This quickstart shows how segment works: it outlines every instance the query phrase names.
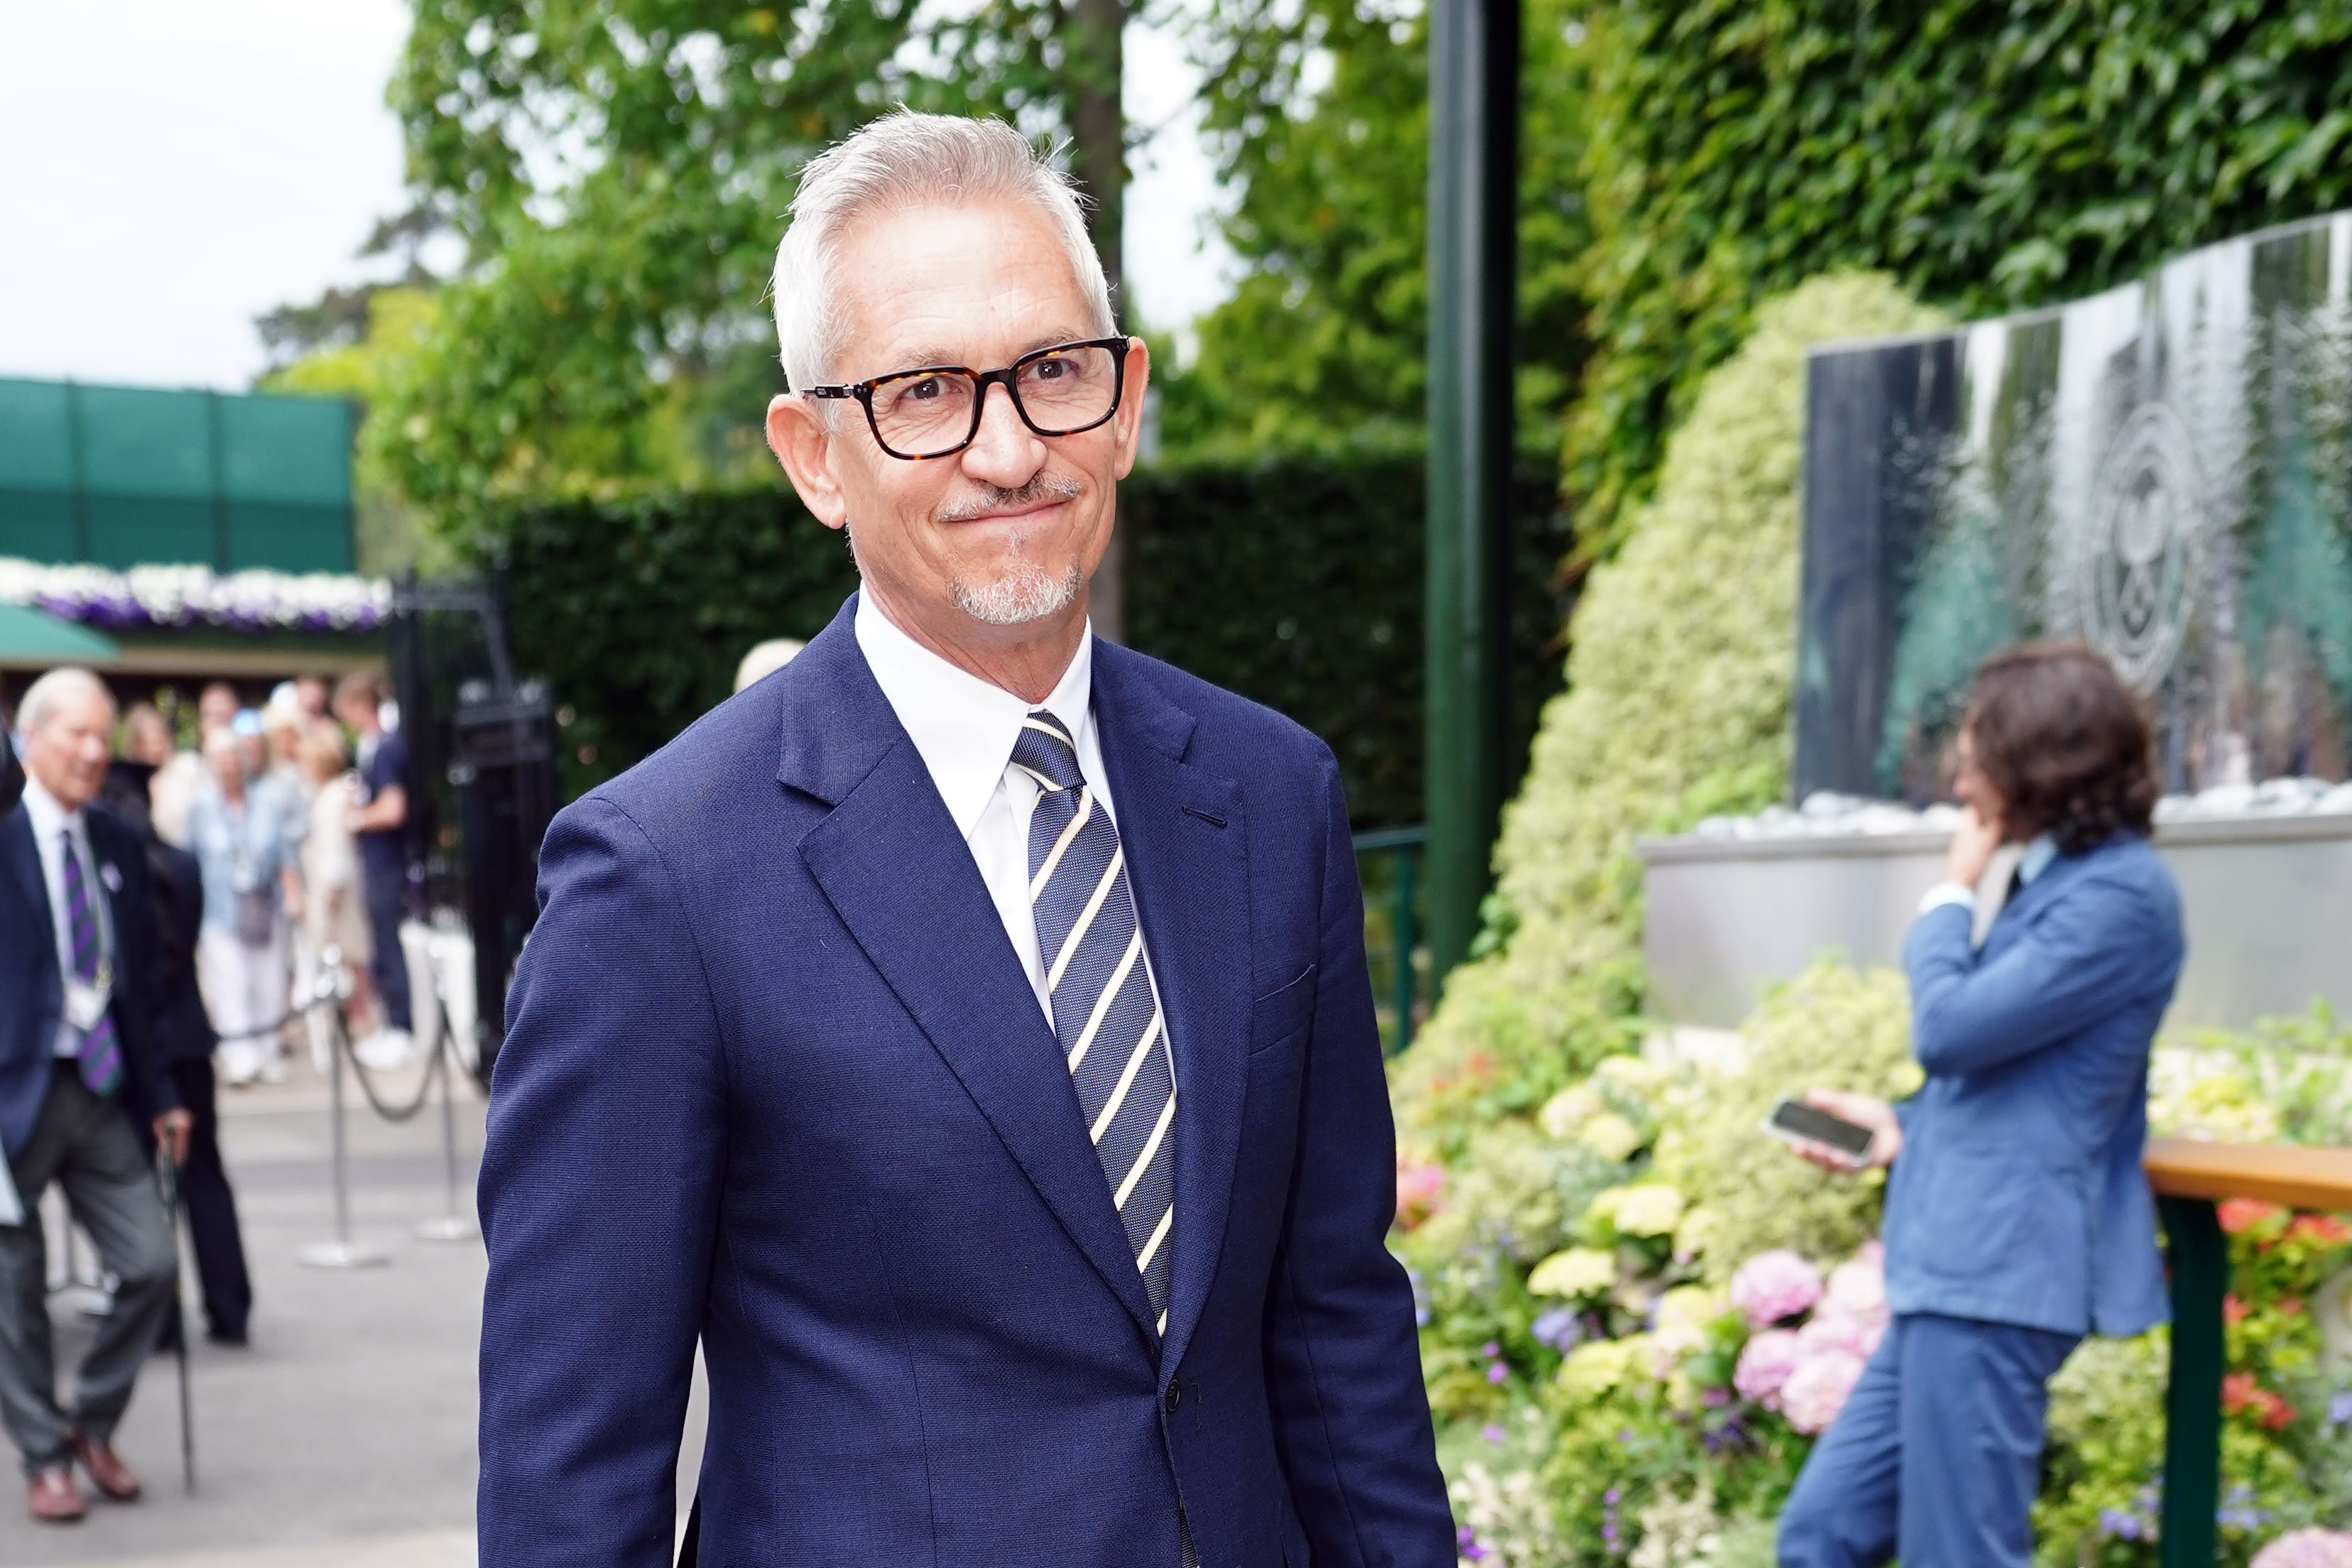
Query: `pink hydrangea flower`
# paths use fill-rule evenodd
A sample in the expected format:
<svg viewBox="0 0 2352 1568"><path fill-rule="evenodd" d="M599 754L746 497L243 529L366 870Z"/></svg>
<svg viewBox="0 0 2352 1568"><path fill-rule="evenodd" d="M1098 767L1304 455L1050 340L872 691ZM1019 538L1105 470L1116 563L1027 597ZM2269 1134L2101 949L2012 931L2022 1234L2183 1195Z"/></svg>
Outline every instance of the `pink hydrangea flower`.
<svg viewBox="0 0 2352 1568"><path fill-rule="evenodd" d="M2313 1527L2294 1531L2272 1541L2253 1558L2252 1568L2352 1568L2352 1534Z"/></svg>
<svg viewBox="0 0 2352 1568"><path fill-rule="evenodd" d="M1825 1299L1797 1333L1800 1354L1808 1357L1833 1351L1865 1358L1875 1348L1879 1333L1873 1331L1873 1326L1832 1299Z"/></svg>
<svg viewBox="0 0 2352 1568"><path fill-rule="evenodd" d="M1781 1390L1801 1358L1796 1332L1775 1328L1749 1337L1736 1364L1733 1385L1742 1398L1769 1409L1780 1409Z"/></svg>
<svg viewBox="0 0 2352 1568"><path fill-rule="evenodd" d="M1864 1255L1834 1268L1828 1279L1826 1292L1828 1300L1864 1321L1885 1322L1889 1315L1882 1257L1869 1257L1867 1247Z"/></svg>
<svg viewBox="0 0 2352 1568"><path fill-rule="evenodd" d="M1445 1171L1436 1163L1404 1163L1400 1162L1396 1180L1398 1205L1397 1223L1401 1228L1411 1230L1439 1207L1445 1183Z"/></svg>
<svg viewBox="0 0 2352 1568"><path fill-rule="evenodd" d="M1864 1358L1843 1351L1831 1350L1803 1357L1790 1374L1781 1390L1781 1409L1792 1426L1801 1433L1814 1435L1827 1429L1843 1407L1864 1369Z"/></svg>
<svg viewBox="0 0 2352 1568"><path fill-rule="evenodd" d="M1729 1289L1732 1300L1745 1315L1751 1328L1762 1329L1811 1309L1822 1295L1823 1282L1815 1266L1789 1249L1773 1249L1752 1258L1735 1273Z"/></svg>

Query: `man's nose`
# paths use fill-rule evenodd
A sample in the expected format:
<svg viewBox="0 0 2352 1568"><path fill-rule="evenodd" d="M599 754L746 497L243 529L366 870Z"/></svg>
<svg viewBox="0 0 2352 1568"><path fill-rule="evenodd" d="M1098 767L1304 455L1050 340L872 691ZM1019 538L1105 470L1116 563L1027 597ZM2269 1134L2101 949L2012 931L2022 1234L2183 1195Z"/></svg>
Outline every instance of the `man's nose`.
<svg viewBox="0 0 2352 1568"><path fill-rule="evenodd" d="M962 466L968 476L1003 489L1018 489L1034 478L1045 460L1045 445L1023 423L1009 389L1001 384L989 386L979 429L962 455Z"/></svg>

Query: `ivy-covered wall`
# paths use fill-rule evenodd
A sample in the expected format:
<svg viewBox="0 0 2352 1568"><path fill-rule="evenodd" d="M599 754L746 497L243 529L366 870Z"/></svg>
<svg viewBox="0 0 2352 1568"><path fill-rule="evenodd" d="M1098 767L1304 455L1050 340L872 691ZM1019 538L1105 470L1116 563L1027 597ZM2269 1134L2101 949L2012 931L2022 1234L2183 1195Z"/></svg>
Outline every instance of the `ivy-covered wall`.
<svg viewBox="0 0 2352 1568"><path fill-rule="evenodd" d="M1121 486L1129 642L1213 682L1278 709L1323 736L1338 752L1359 826L1397 826L1421 818L1424 466L1409 450L1141 469ZM642 758L727 694L740 655L764 637L814 636L857 582L845 542L813 521L785 489L761 489L562 503L513 512L494 530L510 566L512 635L520 665L548 678L564 711L568 786L582 789ZM1554 573L1570 542L1550 467L1530 462L1517 474L1514 668L1521 754L1540 705L1559 685L1559 630L1568 610Z"/></svg>
<svg viewBox="0 0 2352 1568"><path fill-rule="evenodd" d="M1581 273L1593 353L1564 446L1564 481L1580 517L1580 552L1596 557L1624 538L1629 505L1647 490L1669 431L1693 407L1700 378L1740 343L1759 300L1838 265L1885 268L1920 297L1969 316L2059 301L2134 278L2189 247L2352 204L2352 6L2304 0L1946 0L1909 6L1846 0L1619 0L1584 11L1589 74L1584 184L1593 237Z"/></svg>

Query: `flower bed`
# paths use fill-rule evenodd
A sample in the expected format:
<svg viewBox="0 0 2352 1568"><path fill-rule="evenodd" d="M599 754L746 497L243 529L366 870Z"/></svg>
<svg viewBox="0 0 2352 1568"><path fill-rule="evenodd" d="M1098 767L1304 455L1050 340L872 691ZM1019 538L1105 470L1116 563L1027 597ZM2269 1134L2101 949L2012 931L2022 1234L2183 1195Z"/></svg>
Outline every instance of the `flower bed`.
<svg viewBox="0 0 2352 1568"><path fill-rule="evenodd" d="M250 570L221 574L202 564L142 565L121 573L84 563L48 564L0 556L0 603L31 605L65 620L111 631L204 626L251 633L284 630L320 633L373 630L390 608L390 587L384 581L339 574L292 574L268 570Z"/></svg>
<svg viewBox="0 0 2352 1568"><path fill-rule="evenodd" d="M1412 1270L1423 1320L1423 1353L1467 1562L1496 1568L1762 1568L1772 1562L1772 1521L1811 1443L1834 1417L1887 1321L1876 1229L1883 1184L1816 1172L1757 1130L1772 1100L1819 1083L1900 1096L1916 1086L1900 978L1822 964L1769 997L1743 1032L1744 1050L1706 1052L1664 1041L1602 1058L1582 1080L1532 1096L1495 1059L1402 1100L1399 1248ZM2327 1334L2352 1332L2352 1229L2336 1219L2233 1203L2221 1211L2232 1254L2221 1531L2225 1563L2275 1568L2331 1563L2352 1524L2352 1342L2330 1373ZM2051 1449L2036 1522L2044 1563L2137 1568L2155 1563L2167 1340L2161 1331L2129 1342L2087 1341L2053 1384ZM2242 1037L2198 1036L2160 1052L2152 1110L2167 1132L2314 1142L2352 1142L2352 1036L2321 1013Z"/></svg>

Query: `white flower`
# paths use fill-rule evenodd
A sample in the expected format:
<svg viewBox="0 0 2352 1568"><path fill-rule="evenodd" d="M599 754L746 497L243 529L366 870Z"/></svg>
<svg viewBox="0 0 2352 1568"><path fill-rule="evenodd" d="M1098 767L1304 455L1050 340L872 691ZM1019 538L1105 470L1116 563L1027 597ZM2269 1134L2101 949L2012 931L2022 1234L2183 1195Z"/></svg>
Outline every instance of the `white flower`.
<svg viewBox="0 0 2352 1568"><path fill-rule="evenodd" d="M1601 1294L1617 1281L1616 1261L1612 1254L1593 1248L1577 1247L1556 1253L1538 1263L1529 1275L1527 1287L1533 1295L1581 1299Z"/></svg>
<svg viewBox="0 0 2352 1568"><path fill-rule="evenodd" d="M1671 1235L1685 1212L1685 1203L1678 1190L1664 1183L1650 1183L1618 1189L1613 1209L1613 1225L1620 1234L1642 1238Z"/></svg>
<svg viewBox="0 0 2352 1568"><path fill-rule="evenodd" d="M66 618L117 626L142 623L159 626L211 626L244 630L293 629L329 630L365 629L377 624L390 608L390 585L383 580L322 572L297 575L260 568L221 574L202 564L139 565L121 573L85 563L40 563L16 558L0 558L0 604L38 604Z"/></svg>
<svg viewBox="0 0 2352 1568"><path fill-rule="evenodd" d="M1613 1112L1604 1112L1585 1122L1579 1135L1580 1142L1607 1160L1621 1162L1629 1159L1643 1147L1643 1138L1631 1121Z"/></svg>

